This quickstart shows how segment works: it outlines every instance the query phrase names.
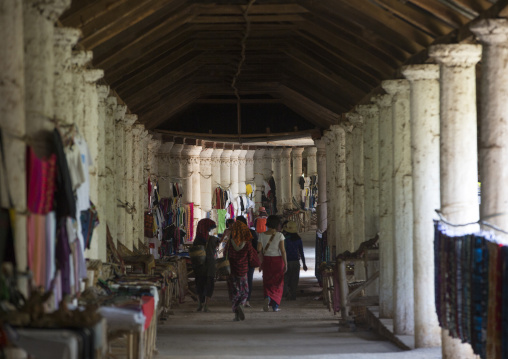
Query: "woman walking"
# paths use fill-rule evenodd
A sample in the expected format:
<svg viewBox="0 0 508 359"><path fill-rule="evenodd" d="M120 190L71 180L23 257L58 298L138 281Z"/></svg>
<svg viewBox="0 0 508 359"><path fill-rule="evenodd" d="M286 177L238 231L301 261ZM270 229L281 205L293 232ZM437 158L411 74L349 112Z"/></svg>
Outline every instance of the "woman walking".
<svg viewBox="0 0 508 359"><path fill-rule="evenodd" d="M197 227L197 231L194 243L195 246L205 246L206 258L204 265L192 267L195 273L195 281L199 304L197 310L199 312L203 310L209 313L209 309L208 305L214 291L215 276L216 270L215 253L220 241L220 239L209 234L212 229L216 228L215 222L207 218L199 220Z"/></svg>
<svg viewBox="0 0 508 359"><path fill-rule="evenodd" d="M226 252L229 259L231 270L231 274L228 280L228 286L230 298L232 302L232 309L235 314L234 321L245 320L245 315L243 309L249 294L249 288L247 275L249 266L254 267L259 266L259 261L257 253L251 244L252 235L247 225L241 221L237 221L232 225L231 237L226 248Z"/></svg>
<svg viewBox="0 0 508 359"><path fill-rule="evenodd" d="M284 275L287 269L287 261L284 243L284 235L276 230L280 225L280 218L275 215L270 215L267 220L267 232L259 234L258 243L258 252L263 253L263 261L260 268L263 272L263 284L265 300L263 310L268 312L270 305L275 312L280 311L279 306L283 295L284 279Z"/></svg>
<svg viewBox="0 0 508 359"><path fill-rule="evenodd" d="M285 239L285 245L287 261L288 265L284 280L284 296L290 300L296 300L296 295L298 286L300 271L300 259L302 262L304 271L308 271L307 270L302 240L298 233L298 227L297 223L293 221L289 221L284 225Z"/></svg>
<svg viewBox="0 0 508 359"><path fill-rule="evenodd" d="M248 279L249 291L247 300L245 304L245 307L251 307L250 302L252 292L253 280L253 276L255 268L255 267L251 266L251 263L249 263L248 274L247 273ZM249 229L252 235L252 241L251 239L252 246L256 251L257 253L258 241L258 235L256 231L252 229ZM247 221L245 217L243 216L238 216L235 220L240 221L247 225ZM256 266L256 267L259 266L259 262Z"/></svg>

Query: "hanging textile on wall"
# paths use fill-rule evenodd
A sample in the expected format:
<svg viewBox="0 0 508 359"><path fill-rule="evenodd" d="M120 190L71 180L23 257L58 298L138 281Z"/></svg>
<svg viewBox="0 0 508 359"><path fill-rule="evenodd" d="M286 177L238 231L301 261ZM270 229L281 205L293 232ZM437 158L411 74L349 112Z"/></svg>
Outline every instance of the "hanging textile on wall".
<svg viewBox="0 0 508 359"><path fill-rule="evenodd" d="M443 328L448 329L451 336L471 344L474 352L482 358L506 358L508 353L508 328L502 323L508 323L508 306L503 304L508 302L508 290L504 288L508 282L508 247L498 242L492 233L482 232L476 233L455 235L448 227L440 223L436 223L435 228L434 250L435 262L435 302L439 325Z"/></svg>
<svg viewBox="0 0 508 359"><path fill-rule="evenodd" d="M194 214L193 203L188 203L190 204L185 205L185 214L184 216L185 220L184 220L186 232L185 240L188 241L192 241L194 236L194 230L193 226L194 220Z"/></svg>
<svg viewBox="0 0 508 359"><path fill-rule="evenodd" d="M227 210L223 209L218 209L217 212L217 233L220 234L224 233L224 232L226 228L226 220Z"/></svg>

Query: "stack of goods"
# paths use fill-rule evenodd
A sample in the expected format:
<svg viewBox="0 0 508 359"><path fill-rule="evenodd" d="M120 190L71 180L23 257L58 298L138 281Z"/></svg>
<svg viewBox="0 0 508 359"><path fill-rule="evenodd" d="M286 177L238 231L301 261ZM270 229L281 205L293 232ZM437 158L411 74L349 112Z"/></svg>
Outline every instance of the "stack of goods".
<svg viewBox="0 0 508 359"><path fill-rule="evenodd" d="M435 265L435 296L436 310L440 326L448 330L451 336L471 344L474 352L482 358L500 358L508 357L508 316L508 292L505 288L508 281L508 246L495 238L493 234L484 232L467 234L454 234L450 227L441 223L436 223L434 243Z"/></svg>

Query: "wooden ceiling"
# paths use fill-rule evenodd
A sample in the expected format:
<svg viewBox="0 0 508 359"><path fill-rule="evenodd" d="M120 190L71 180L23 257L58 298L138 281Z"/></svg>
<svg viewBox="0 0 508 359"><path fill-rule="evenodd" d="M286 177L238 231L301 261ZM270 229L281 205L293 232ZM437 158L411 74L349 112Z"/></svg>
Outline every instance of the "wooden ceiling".
<svg viewBox="0 0 508 359"><path fill-rule="evenodd" d="M461 42L472 38L467 26L482 17L506 16L507 0L229 0L74 0L72 7L59 18L62 26L81 28L83 36L78 46L94 52L93 67L105 69L105 80L147 128L189 132L238 133L237 97L232 86L234 80L241 103L241 128L251 133L261 132L282 121L287 131L318 128L323 129L339 121L342 115L378 91L381 80L396 78L401 65L427 61L426 50L431 44Z"/></svg>

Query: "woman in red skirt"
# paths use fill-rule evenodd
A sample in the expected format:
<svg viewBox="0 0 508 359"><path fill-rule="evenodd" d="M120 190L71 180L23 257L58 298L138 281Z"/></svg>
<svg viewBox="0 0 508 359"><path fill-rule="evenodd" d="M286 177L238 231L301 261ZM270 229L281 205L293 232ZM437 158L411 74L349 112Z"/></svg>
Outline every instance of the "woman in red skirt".
<svg viewBox="0 0 508 359"><path fill-rule="evenodd" d="M284 243L284 235L276 230L280 227L280 218L275 215L270 215L266 223L267 231L259 234L258 243L258 252L263 252L263 262L259 270L263 270L263 284L265 300L263 310L268 312L270 305L275 312L280 311L279 306L282 298L284 285L284 275L287 269L287 261Z"/></svg>

